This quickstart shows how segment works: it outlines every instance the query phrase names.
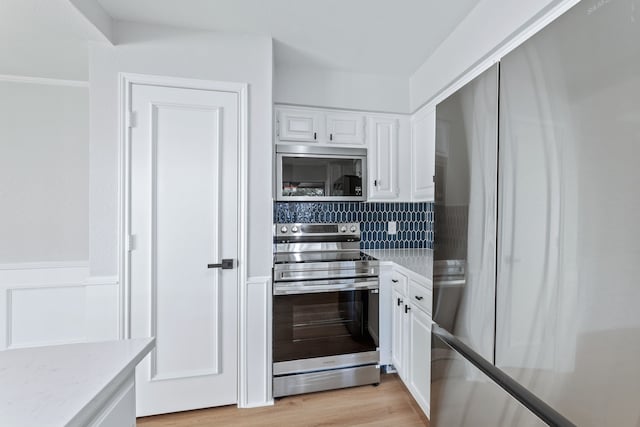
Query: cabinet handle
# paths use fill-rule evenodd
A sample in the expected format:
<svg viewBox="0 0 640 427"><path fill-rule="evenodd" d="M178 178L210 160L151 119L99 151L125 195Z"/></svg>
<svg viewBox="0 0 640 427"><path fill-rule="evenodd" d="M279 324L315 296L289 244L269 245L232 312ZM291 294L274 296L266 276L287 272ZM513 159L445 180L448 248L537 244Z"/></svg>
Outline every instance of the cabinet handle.
<svg viewBox="0 0 640 427"><path fill-rule="evenodd" d="M314 140L317 140L317 132L314 132Z"/></svg>
<svg viewBox="0 0 640 427"><path fill-rule="evenodd" d="M419 301L420 301L424 298L421 296L415 296L415 299Z"/></svg>
<svg viewBox="0 0 640 427"><path fill-rule="evenodd" d="M397 306L398 306L402 305L403 301L403 300L398 297L397 300Z"/></svg>
<svg viewBox="0 0 640 427"><path fill-rule="evenodd" d="M330 141L332 141L332 134L330 134Z"/></svg>
<svg viewBox="0 0 640 427"><path fill-rule="evenodd" d="M407 305L405 305L404 310L405 313L408 313L409 309L410 311L411 309L412 308Z"/></svg>
<svg viewBox="0 0 640 427"><path fill-rule="evenodd" d="M378 180L374 180L374 187L377 187L378 185Z"/></svg>
<svg viewBox="0 0 640 427"><path fill-rule="evenodd" d="M394 283L398 283L400 281L397 279L392 279L393 284Z"/></svg>

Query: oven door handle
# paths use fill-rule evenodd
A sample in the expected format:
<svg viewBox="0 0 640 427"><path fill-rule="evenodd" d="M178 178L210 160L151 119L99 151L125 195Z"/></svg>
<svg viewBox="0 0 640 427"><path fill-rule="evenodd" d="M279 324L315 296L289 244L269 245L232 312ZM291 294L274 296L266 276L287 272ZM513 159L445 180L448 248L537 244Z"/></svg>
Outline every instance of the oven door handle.
<svg viewBox="0 0 640 427"><path fill-rule="evenodd" d="M273 295L285 295L304 294L341 291L366 290L379 290L379 280L376 278L370 278L368 279L332 280L312 281L284 282L274 284Z"/></svg>

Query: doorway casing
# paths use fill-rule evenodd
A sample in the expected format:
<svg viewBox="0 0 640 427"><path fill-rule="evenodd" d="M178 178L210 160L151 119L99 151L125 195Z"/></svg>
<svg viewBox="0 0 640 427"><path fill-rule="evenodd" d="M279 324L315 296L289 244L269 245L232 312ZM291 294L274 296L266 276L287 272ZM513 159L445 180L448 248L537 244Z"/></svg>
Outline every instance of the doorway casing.
<svg viewBox="0 0 640 427"><path fill-rule="evenodd" d="M118 255L119 300L118 327L120 339L126 339L131 337L130 274L129 253L131 248L130 223L131 200L130 196L131 164L130 152L131 142L131 126L136 123L131 111L132 86L135 84L236 93L238 98L238 137L239 149L238 154L237 177L239 183L238 208L238 266L237 270L238 294L238 353L239 357L238 372L238 407L248 407L247 397L248 385L247 362L247 244L248 164L248 83L214 81L129 73L119 73L119 94L118 117L119 140L118 151L118 235L117 239Z"/></svg>

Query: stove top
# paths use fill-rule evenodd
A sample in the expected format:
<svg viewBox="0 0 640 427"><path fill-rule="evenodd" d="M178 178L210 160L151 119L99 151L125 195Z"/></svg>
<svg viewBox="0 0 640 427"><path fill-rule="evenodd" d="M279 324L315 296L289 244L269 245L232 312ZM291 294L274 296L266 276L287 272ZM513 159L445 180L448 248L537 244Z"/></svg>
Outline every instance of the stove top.
<svg viewBox="0 0 640 427"><path fill-rule="evenodd" d="M360 261L376 261L376 258L370 256L360 251L318 251L316 252L281 253L279 253L274 255L274 264L286 264L309 263L331 262Z"/></svg>

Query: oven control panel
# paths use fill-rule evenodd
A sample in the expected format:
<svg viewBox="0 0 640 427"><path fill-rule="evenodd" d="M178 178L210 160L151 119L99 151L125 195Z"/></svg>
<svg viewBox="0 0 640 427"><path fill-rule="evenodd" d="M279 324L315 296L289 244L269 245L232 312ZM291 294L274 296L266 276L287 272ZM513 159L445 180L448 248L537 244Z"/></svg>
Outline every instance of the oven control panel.
<svg viewBox="0 0 640 427"><path fill-rule="evenodd" d="M350 240L360 240L360 223L317 223L313 224L299 223L280 223L274 225L274 237L278 240L285 238L293 238L296 240L303 240L307 239L314 241L331 241L335 239L342 240L346 238Z"/></svg>

